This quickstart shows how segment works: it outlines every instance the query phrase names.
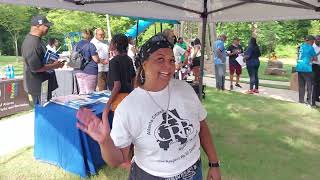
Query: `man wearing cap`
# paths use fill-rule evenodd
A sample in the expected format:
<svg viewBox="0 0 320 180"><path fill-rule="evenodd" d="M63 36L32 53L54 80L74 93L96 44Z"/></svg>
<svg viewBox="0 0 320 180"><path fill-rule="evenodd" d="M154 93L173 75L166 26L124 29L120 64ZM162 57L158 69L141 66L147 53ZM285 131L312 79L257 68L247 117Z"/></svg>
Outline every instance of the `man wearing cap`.
<svg viewBox="0 0 320 180"><path fill-rule="evenodd" d="M301 103L305 103L304 96L305 98L305 86L307 86L307 100L306 104L311 105L312 91L312 61L316 61L316 54L314 49L312 46L314 43L315 38L311 35L307 35L305 38L305 42L300 46L298 59L297 62L296 70L298 73L299 94L299 102Z"/></svg>
<svg viewBox="0 0 320 180"><path fill-rule="evenodd" d="M315 43L314 41L313 47L315 51L317 56L315 61L313 61L312 69L313 73L313 82L312 99L312 106L316 106L316 101L319 102L320 90L320 35L317 35L315 38Z"/></svg>
<svg viewBox="0 0 320 180"><path fill-rule="evenodd" d="M46 50L46 46L40 39L47 34L48 30L52 24L48 21L46 17L42 16L34 16L31 20L31 28L29 34L27 34L24 40L21 48L24 65L24 70L23 74L24 80L24 88L27 93L31 95L34 104L39 104L40 102L41 90L41 86L44 81L48 80L48 93L47 100L51 99L52 95L52 91L58 87L54 71L49 73L49 71L59 68L63 67L64 63L60 61L55 61L51 64L44 64L43 60Z"/></svg>

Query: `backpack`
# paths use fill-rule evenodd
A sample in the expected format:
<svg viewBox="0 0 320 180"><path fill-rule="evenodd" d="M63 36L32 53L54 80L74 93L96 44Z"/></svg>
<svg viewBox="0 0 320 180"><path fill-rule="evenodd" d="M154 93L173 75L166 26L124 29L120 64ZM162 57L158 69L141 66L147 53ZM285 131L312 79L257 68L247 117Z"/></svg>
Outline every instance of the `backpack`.
<svg viewBox="0 0 320 180"><path fill-rule="evenodd" d="M84 48L86 48L89 44L90 43L86 44L80 49L78 48L77 47L78 44L75 45L73 49L69 58L69 62L68 65L73 68L76 69L84 70L84 69L86 66L90 61L91 60L87 60L81 53Z"/></svg>

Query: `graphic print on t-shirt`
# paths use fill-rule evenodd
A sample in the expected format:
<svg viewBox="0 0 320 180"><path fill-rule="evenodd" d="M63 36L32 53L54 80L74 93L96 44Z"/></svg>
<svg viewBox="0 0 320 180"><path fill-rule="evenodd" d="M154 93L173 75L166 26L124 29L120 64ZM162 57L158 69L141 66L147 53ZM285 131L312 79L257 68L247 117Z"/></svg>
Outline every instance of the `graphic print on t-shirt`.
<svg viewBox="0 0 320 180"><path fill-rule="evenodd" d="M160 147L164 150L168 150L169 149L171 144L175 143L179 143L183 147L182 148L186 145L188 136L193 133L194 129L193 125L191 124L189 120L180 118L179 114L177 112L175 108L174 110L172 110L168 111L168 119L167 117L167 113L163 111L162 116L163 120L160 125L156 128L154 134Z"/></svg>

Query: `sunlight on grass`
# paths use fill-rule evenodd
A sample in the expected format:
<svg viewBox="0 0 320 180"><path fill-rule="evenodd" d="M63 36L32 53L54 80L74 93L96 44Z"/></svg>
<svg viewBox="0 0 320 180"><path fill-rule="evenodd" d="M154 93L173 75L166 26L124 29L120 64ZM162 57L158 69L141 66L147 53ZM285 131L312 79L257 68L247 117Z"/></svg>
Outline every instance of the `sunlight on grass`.
<svg viewBox="0 0 320 180"><path fill-rule="evenodd" d="M280 140L286 143L290 146L294 148L302 150L306 149L317 150L320 148L320 146L313 143L307 140L301 138L295 137L290 137L286 136L279 139L282 139Z"/></svg>
<svg viewBox="0 0 320 180"><path fill-rule="evenodd" d="M320 163L319 159L320 155L320 140L319 136L320 126L320 114L318 110L308 108L304 105L255 96L252 96L234 92L220 92L212 88L208 88L206 94L206 98L203 102L208 112L207 121L222 164L221 168L222 174L224 180L312 180L318 180L320 176ZM28 148L4 157L0 157L0 179L60 179L67 180L80 179L79 177L64 171L58 167L34 160L33 155L33 148ZM85 179L96 180L102 179L111 180L127 180L128 172L121 169L114 169L106 166L101 169L97 175ZM203 173L205 178L208 170L207 159L204 153L202 152Z"/></svg>

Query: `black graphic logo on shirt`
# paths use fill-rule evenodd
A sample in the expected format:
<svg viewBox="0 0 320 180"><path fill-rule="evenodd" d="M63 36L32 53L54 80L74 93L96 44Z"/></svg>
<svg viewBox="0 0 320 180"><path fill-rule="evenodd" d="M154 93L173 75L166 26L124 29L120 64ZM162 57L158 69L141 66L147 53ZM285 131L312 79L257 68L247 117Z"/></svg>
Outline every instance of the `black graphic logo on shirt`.
<svg viewBox="0 0 320 180"><path fill-rule="evenodd" d="M184 145L187 141L188 136L193 133L194 129L192 124L191 124L189 120L183 119L182 120L176 110L175 108L174 110L168 111L168 119L167 116L166 118L167 114L166 112L162 113L162 116L163 120L159 126L155 129L155 133L154 133L158 143L159 143L160 148L165 149L163 150L168 150L171 144L175 143L180 142L181 145Z"/></svg>

